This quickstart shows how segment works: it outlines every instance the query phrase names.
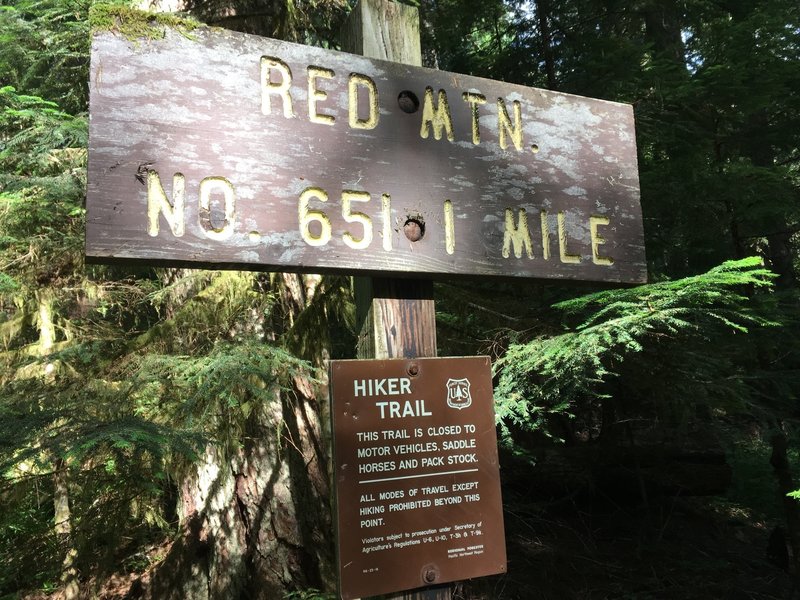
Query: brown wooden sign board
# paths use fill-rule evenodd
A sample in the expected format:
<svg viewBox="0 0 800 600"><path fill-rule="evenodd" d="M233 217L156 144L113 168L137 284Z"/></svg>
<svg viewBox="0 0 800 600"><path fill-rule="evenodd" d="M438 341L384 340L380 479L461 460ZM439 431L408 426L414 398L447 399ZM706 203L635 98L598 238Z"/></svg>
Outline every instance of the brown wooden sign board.
<svg viewBox="0 0 800 600"><path fill-rule="evenodd" d="M330 371L334 438L334 473L337 500L340 591L343 598L350 599L505 572L506 556L489 357L331 361Z"/></svg>
<svg viewBox="0 0 800 600"><path fill-rule="evenodd" d="M90 94L90 136L86 255L91 262L129 261L201 267L439 275L490 275L626 282L645 281L645 264L633 117L630 106L383 61L217 29L200 28L187 37L169 30L164 39L129 41L111 32L95 34L92 44Z"/></svg>

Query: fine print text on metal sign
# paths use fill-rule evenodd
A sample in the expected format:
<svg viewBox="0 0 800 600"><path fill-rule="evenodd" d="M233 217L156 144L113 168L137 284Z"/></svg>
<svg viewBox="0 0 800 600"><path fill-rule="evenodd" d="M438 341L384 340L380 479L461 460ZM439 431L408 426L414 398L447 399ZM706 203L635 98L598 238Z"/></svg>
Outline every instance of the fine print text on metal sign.
<svg viewBox="0 0 800 600"><path fill-rule="evenodd" d="M504 572L506 562L489 360L486 356L451 359L332 361L331 374L334 422L334 442L341 596L355 598L461 579Z"/></svg>
<svg viewBox="0 0 800 600"><path fill-rule="evenodd" d="M219 30L199 29L190 40L170 31L164 40L130 42L107 32L95 35L92 48L89 187L87 203L87 257L94 261L131 260L255 268L523 276L634 282L644 280L644 257L632 112L629 106L393 63Z"/></svg>

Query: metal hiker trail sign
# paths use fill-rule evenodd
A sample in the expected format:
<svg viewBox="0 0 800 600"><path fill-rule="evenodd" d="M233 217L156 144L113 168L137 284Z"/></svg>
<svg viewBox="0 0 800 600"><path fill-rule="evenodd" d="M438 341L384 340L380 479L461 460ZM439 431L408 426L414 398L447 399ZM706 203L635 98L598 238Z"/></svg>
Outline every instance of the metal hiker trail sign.
<svg viewBox="0 0 800 600"><path fill-rule="evenodd" d="M334 477L336 485L340 593L344 600L506 572L506 556L490 361L486 356L480 357L332 361L330 367L334 432Z"/></svg>
<svg viewBox="0 0 800 600"><path fill-rule="evenodd" d="M385 274L511 276L623 282L645 281L645 263L632 107L385 61L216 29L202 28L185 37L168 29L165 39L129 41L109 31L93 36L90 91L90 136L86 255L93 262L129 261L204 267Z"/></svg>

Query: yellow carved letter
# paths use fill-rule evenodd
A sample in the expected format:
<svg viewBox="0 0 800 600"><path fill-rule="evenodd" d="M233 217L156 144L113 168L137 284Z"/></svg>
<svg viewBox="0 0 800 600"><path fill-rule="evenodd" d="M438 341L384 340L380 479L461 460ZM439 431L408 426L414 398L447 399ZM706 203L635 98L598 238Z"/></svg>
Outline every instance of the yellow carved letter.
<svg viewBox="0 0 800 600"><path fill-rule="evenodd" d="M364 75L352 73L349 78L348 86L349 108L349 124L352 129L372 129L377 126L379 117L379 108L377 87L372 79ZM361 119L358 114L358 91L359 87L364 88L368 96L368 101L369 113L366 119Z"/></svg>
<svg viewBox="0 0 800 600"><path fill-rule="evenodd" d="M332 229L330 218L323 211L310 209L308 204L313 197L322 202L327 202L328 198L328 194L322 188L314 187L309 187L302 192L299 199L298 210L299 227L302 239L308 244L312 246L324 246L330 241ZM320 230L318 234L312 233L310 226L312 222L317 222Z"/></svg>
<svg viewBox="0 0 800 600"><path fill-rule="evenodd" d="M235 217L235 194L233 186L228 180L222 177L209 177L202 180L200 184L199 211L200 224L207 237L214 240L223 240L228 238L234 233ZM215 191L222 192L224 207L224 224L220 228L215 228L211 219L211 194Z"/></svg>
<svg viewBox="0 0 800 600"><path fill-rule="evenodd" d="M471 112L472 136L473 144L478 145L480 142L480 134L479 121L478 106L486 103L486 97L479 93L463 92L463 100L470 105Z"/></svg>
<svg viewBox="0 0 800 600"><path fill-rule="evenodd" d="M392 251L392 233L391 210L391 195L383 193L382 196L382 208L383 230L382 234L383 238L383 249L386 251Z"/></svg>
<svg viewBox="0 0 800 600"><path fill-rule="evenodd" d="M179 173L174 174L172 187L173 203L170 205L159 176L156 171L150 170L147 175L148 227L149 236L157 236L159 232L159 216L162 212L175 237L183 236L185 229L184 202L185 196L185 177Z"/></svg>
<svg viewBox="0 0 800 600"><path fill-rule="evenodd" d="M532 249L532 244L527 219L527 215L524 209L519 209L519 219L518 224L515 224L513 212L509 207L505 211L505 223L504 240L502 254L503 258L509 258L512 246L516 258L521 258L523 249L525 249L528 258L533 258Z"/></svg>
<svg viewBox="0 0 800 600"><path fill-rule="evenodd" d="M540 221L542 238L543 256L543 260L549 260L551 255L550 248L550 233L548 219L548 213L543 210L540 213Z"/></svg>
<svg viewBox="0 0 800 600"><path fill-rule="evenodd" d="M582 258L578 255L573 255L568 253L567 244L567 236L565 218L565 213L560 211L557 215L560 259L562 263L578 264Z"/></svg>
<svg viewBox="0 0 800 600"><path fill-rule="evenodd" d="M320 67L309 66L307 70L308 76L308 113L310 122L329 125L333 125L335 120L334 116L327 114L317 112L317 102L327 100L328 93L316 88L317 78L332 79L335 74L332 70Z"/></svg>
<svg viewBox="0 0 800 600"><path fill-rule="evenodd" d="M606 239L599 235L598 230L598 226L608 226L610 222L609 218L601 216L590 216L590 231L592 251L592 259L594 264L599 265L608 266L613 265L614 261L608 257L604 257L599 254L599 246L606 243Z"/></svg>
<svg viewBox="0 0 800 600"><path fill-rule="evenodd" d="M271 114L271 95L276 94L280 96L282 100L284 117L288 118L293 118L293 112L292 99L290 93L290 88L292 80L291 71L287 64L276 58L263 56L261 61L262 114L266 115ZM271 75L272 69L281 75L280 83L273 83L271 79Z"/></svg>
<svg viewBox="0 0 800 600"><path fill-rule="evenodd" d="M450 199L444 201L445 240L445 245L447 253L451 255L455 252L455 248L454 216L452 203Z"/></svg>
<svg viewBox="0 0 800 600"><path fill-rule="evenodd" d="M499 142L502 149L506 149L508 145L507 134L517 150L522 150L522 135L523 133L521 119L521 103L514 99L513 103L514 124L513 125L507 111L505 103L502 98L498 98L498 128Z"/></svg>
<svg viewBox="0 0 800 600"><path fill-rule="evenodd" d="M352 235L349 231L344 233L343 240L346 245L353 249L366 249L370 244L373 238L373 226L371 218L364 213L352 211L352 202L366 203L370 201L370 194L362 191L350 191L346 190L342 192L342 215L345 221L349 223L357 223L361 225L363 229L363 236L359 239Z"/></svg>
<svg viewBox="0 0 800 600"><path fill-rule="evenodd" d="M438 104L435 105L432 88L427 87L425 92L420 135L423 139L427 139L430 133L431 125L433 128L433 132L435 140L441 140L443 129L449 141L454 141L454 137L452 120L445 90L439 90L438 95Z"/></svg>

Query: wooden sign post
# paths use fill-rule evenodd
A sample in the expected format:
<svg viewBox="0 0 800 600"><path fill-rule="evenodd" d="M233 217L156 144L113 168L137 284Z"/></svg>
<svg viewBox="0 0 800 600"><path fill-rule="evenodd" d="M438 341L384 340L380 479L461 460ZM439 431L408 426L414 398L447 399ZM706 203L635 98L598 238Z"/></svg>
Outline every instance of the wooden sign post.
<svg viewBox="0 0 800 600"><path fill-rule="evenodd" d="M437 356L436 322L432 280L412 280L377 278L357 278L355 286L357 313L360 329L357 353L359 358L408 358ZM350 14L343 30L342 46L344 50L374 58L420 66L422 62L418 8L383 0L360 0ZM408 600L450 600L450 585L439 586L401 594L393 598Z"/></svg>

